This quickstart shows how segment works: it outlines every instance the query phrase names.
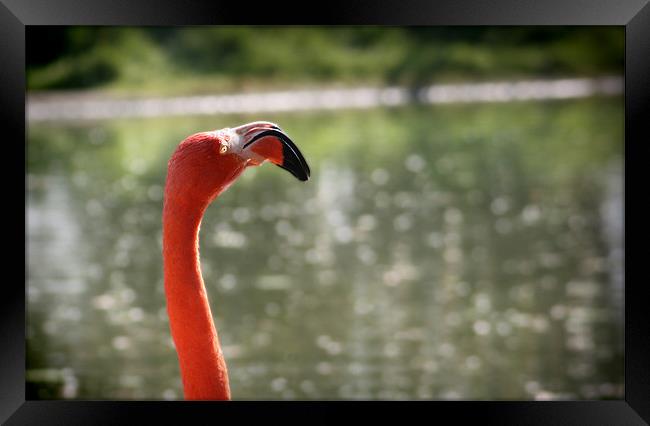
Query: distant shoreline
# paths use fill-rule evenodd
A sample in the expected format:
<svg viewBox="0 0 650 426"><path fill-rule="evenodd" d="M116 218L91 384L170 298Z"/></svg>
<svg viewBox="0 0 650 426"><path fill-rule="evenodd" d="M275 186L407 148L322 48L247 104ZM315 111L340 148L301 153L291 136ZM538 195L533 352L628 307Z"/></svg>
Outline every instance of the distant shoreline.
<svg viewBox="0 0 650 426"><path fill-rule="evenodd" d="M361 87L353 88L293 90L265 92L148 98L120 99L107 97L96 91L64 92L49 93L45 92L27 93L26 113L28 122L95 120L123 118L196 115L246 114L264 112L285 112L317 110L361 109L388 106L397 106L416 103L429 104L510 102L519 101L583 98L587 97L620 95L624 93L624 79L618 76L606 76L597 78L574 78L502 81L456 84L437 84L414 89L399 86L389 87Z"/></svg>

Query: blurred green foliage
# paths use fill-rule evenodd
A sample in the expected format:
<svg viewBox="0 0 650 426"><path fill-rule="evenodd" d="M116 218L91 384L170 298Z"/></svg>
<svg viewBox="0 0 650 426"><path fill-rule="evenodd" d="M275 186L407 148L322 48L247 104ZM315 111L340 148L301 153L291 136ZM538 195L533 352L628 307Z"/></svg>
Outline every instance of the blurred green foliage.
<svg viewBox="0 0 650 426"><path fill-rule="evenodd" d="M396 84L417 85L435 82L536 76L585 75L623 72L624 32L621 27L260 27L227 26L223 27L28 27L27 77L29 90L99 88L134 94L174 94L261 87L302 85L336 81L341 84Z"/></svg>

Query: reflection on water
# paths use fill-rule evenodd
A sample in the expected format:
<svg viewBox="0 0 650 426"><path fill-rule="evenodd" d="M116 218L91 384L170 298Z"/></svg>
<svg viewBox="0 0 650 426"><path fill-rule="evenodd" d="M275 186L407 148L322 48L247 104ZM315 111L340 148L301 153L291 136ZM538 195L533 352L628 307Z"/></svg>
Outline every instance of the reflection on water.
<svg viewBox="0 0 650 426"><path fill-rule="evenodd" d="M230 117L120 120L67 127L41 124L30 126L28 148L28 394L30 398L177 399L182 397L177 360L169 333L163 291L161 256L161 204L167 160L175 145L188 134L264 118L282 123L312 165L312 179L304 184L271 165L248 171L208 209L200 230L202 269L230 372L234 399L621 399L623 394L622 297L622 104L618 98L575 101L382 109L366 111Z"/></svg>

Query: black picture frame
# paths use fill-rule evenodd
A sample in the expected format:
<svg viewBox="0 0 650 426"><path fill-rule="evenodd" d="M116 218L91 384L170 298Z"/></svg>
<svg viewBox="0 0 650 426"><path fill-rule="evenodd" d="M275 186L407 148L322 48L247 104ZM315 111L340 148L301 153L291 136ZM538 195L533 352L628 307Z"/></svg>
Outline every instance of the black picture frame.
<svg viewBox="0 0 650 426"><path fill-rule="evenodd" d="M625 227L633 231L625 234L625 397L619 401L388 402L232 402L226 403L141 401L25 401L25 289L18 279L4 279L0 309L0 420L9 425L36 424L127 424L151 420L152 416L165 422L222 421L223 417L256 418L274 423L293 415L305 422L329 422L355 411L366 418L377 417L389 421L407 421L411 418L435 421L449 416L456 421L519 424L640 425L650 423L650 320L643 295L646 280L641 280L644 257L643 243L648 235L648 209L643 206L649 149L648 126L650 95L650 7L647 0L496 0L412 0L329 2L320 4L276 3L253 7L245 2L150 0L129 1L87 0L0 0L0 49L2 61L0 68L0 112L3 131L3 179L5 243L10 255L18 256L25 239L20 235L20 224L25 224L25 212L6 207L17 205L8 201L9 182L18 182L22 167L26 169L25 140L25 29L32 25L125 25L300 24L427 25L619 25L625 27ZM16 190L17 198L25 195L26 187ZM25 261L25 284L29 272ZM7 266L20 263L4 260Z"/></svg>

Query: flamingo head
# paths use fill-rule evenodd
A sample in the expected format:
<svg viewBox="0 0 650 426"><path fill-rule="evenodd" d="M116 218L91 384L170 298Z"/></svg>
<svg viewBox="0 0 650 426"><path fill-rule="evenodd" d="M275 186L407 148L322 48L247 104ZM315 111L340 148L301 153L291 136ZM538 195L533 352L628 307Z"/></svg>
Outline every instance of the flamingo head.
<svg viewBox="0 0 650 426"><path fill-rule="evenodd" d="M304 157L285 132L276 124L264 121L257 121L236 127L198 133L190 136L181 142L169 161L166 191L167 196L177 196L206 205L229 186L247 167L260 165L267 160L288 171L301 181L307 181L310 176L310 169Z"/></svg>

